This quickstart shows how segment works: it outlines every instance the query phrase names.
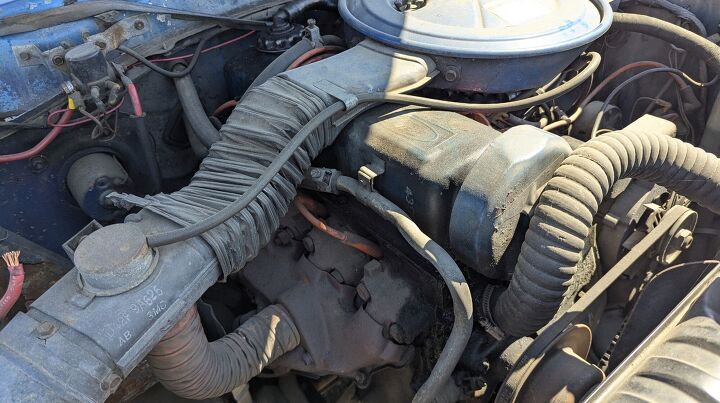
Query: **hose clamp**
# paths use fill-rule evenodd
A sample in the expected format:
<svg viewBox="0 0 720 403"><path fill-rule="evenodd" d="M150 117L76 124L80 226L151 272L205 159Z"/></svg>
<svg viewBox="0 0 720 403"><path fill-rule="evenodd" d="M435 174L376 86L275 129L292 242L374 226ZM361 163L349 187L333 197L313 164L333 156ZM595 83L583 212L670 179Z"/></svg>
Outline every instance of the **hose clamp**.
<svg viewBox="0 0 720 403"><path fill-rule="evenodd" d="M314 86L319 89L325 92L329 95L339 100L345 104L346 112L356 107L359 103L358 97L354 94L350 93L343 88L327 80L322 80L315 83Z"/></svg>

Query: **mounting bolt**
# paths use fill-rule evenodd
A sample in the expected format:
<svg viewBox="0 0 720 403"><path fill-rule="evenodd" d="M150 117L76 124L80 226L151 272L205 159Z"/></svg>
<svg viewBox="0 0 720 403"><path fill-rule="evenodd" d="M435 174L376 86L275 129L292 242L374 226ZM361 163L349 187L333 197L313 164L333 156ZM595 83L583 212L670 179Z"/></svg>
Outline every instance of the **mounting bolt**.
<svg viewBox="0 0 720 403"><path fill-rule="evenodd" d="M63 56L59 55L56 55L52 57L52 63L56 66L60 66L64 64L65 62L65 60Z"/></svg>
<svg viewBox="0 0 720 403"><path fill-rule="evenodd" d="M273 240L275 245L280 246L285 246L289 245L293 238L292 234L289 230L285 229L281 229L277 231Z"/></svg>
<svg viewBox="0 0 720 403"><path fill-rule="evenodd" d="M692 231L686 229L682 229L675 234L674 238L680 241L680 247L682 250L686 250L690 248L694 241L694 237Z"/></svg>
<svg viewBox="0 0 720 403"><path fill-rule="evenodd" d="M29 61L32 57L32 56L29 52L25 51L21 52L20 52L19 56L21 60L25 61Z"/></svg>
<svg viewBox="0 0 720 403"><path fill-rule="evenodd" d="M39 155L32 157L29 161L30 167L33 173L39 173L44 171L48 166L48 162L47 158L41 155Z"/></svg>
<svg viewBox="0 0 720 403"><path fill-rule="evenodd" d="M35 329L36 334L38 338L42 339L46 339L50 337L57 332L57 327L53 323L49 322L41 322Z"/></svg>
<svg viewBox="0 0 720 403"><path fill-rule="evenodd" d="M70 81L66 81L61 84L61 86L62 90L68 95L72 94L75 90L73 83Z"/></svg>
<svg viewBox="0 0 720 403"><path fill-rule="evenodd" d="M97 46L101 49L105 49L107 45L104 41L96 41L95 44Z"/></svg>
<svg viewBox="0 0 720 403"><path fill-rule="evenodd" d="M459 77L459 73L456 67L449 66L445 72L444 76L445 80L449 82L453 82L457 80Z"/></svg>
<svg viewBox="0 0 720 403"><path fill-rule="evenodd" d="M139 31L144 29L145 27L145 23L141 20L136 20L133 25L134 28Z"/></svg>
<svg viewBox="0 0 720 403"><path fill-rule="evenodd" d="M105 377L101 383L101 387L103 391L113 390L117 388L120 384L122 380L121 377L115 374L109 374L109 375Z"/></svg>

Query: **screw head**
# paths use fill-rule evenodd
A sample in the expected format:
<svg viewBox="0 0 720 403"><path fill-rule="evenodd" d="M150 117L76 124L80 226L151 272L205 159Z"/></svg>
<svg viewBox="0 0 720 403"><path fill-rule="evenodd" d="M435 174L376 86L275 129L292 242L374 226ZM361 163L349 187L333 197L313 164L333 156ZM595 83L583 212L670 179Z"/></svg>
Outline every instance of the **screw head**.
<svg viewBox="0 0 720 403"><path fill-rule="evenodd" d="M459 77L459 73L455 67L448 67L448 68L445 72L444 76L446 81L451 82L452 82L456 81Z"/></svg>
<svg viewBox="0 0 720 403"><path fill-rule="evenodd" d="M145 26L145 24L142 20L138 20L134 22L133 27L137 30L143 30Z"/></svg>
<svg viewBox="0 0 720 403"><path fill-rule="evenodd" d="M97 46L101 49L105 49L107 45L104 41L96 41L95 44Z"/></svg>
<svg viewBox="0 0 720 403"><path fill-rule="evenodd" d="M45 339L51 336L57 331L57 327L53 323L49 322L41 322L35 329L36 333L39 338Z"/></svg>
<svg viewBox="0 0 720 403"><path fill-rule="evenodd" d="M42 155L38 155L34 157L32 157L29 161L30 167L33 173L40 173L44 171L48 166L48 161L46 157Z"/></svg>
<svg viewBox="0 0 720 403"><path fill-rule="evenodd" d="M19 54L20 59L24 61L29 61L32 57L32 56L29 52L25 51L24 51Z"/></svg>
<svg viewBox="0 0 720 403"><path fill-rule="evenodd" d="M52 57L52 63L56 66L60 66L64 64L65 62L65 60L63 56L59 55L56 55Z"/></svg>

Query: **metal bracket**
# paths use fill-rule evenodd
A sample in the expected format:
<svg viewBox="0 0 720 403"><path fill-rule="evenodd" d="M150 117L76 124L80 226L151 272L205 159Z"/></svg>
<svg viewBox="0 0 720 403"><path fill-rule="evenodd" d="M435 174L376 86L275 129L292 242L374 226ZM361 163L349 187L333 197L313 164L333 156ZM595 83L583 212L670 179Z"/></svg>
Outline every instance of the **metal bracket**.
<svg viewBox="0 0 720 403"><path fill-rule="evenodd" d="M50 68L64 68L65 63L64 56L68 49L62 46L59 46L42 52L35 44L28 44L24 45L16 45L11 47L19 66L26 67L40 65L44 65Z"/></svg>
<svg viewBox="0 0 720 403"><path fill-rule="evenodd" d="M312 167L306 175L301 185L302 188L315 191L326 193L339 194L339 192L336 188L337 179L342 175L340 171L333 169Z"/></svg>
<svg viewBox="0 0 720 403"><path fill-rule="evenodd" d="M95 220L93 220L67 241L62 245L62 247L68 257L72 261L74 261L74 253L80 243L84 238L103 227L100 223Z"/></svg>
<svg viewBox="0 0 720 403"><path fill-rule="evenodd" d="M372 163L361 167L358 172L358 178L361 183L365 186L368 191L373 191L375 178L381 175L385 172L385 162L381 160L377 160Z"/></svg>
<svg viewBox="0 0 720 403"><path fill-rule="evenodd" d="M357 106L359 102L358 97L355 95L346 91L345 89L327 80L323 80L315 83L314 86L319 89L325 92L335 98L343 102L345 105L346 110L350 110Z"/></svg>
<svg viewBox="0 0 720 403"><path fill-rule="evenodd" d="M322 36L319 28L316 24L316 19L307 19L307 25L305 29L311 42L313 48L318 48L323 46L322 40Z"/></svg>
<svg viewBox="0 0 720 403"><path fill-rule="evenodd" d="M105 31L88 37L86 41L95 43L99 47L105 52L115 49L129 39L150 32L150 25L146 14L140 14L120 20Z"/></svg>

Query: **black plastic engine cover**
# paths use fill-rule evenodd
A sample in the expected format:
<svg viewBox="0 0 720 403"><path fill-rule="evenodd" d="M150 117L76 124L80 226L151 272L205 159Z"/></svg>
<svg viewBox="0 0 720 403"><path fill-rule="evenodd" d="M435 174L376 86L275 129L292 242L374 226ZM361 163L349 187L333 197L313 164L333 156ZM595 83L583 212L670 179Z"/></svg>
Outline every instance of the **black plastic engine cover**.
<svg viewBox="0 0 720 403"><path fill-rule="evenodd" d="M384 172L374 180L375 188L407 212L430 237L449 248L469 266L492 278L505 278L510 274L501 267L512 267L514 262L502 260L512 241L520 218L531 207L543 186L571 149L562 138L530 126L519 126L502 133L457 113L431 110L415 107L383 106L370 111L354 120L336 141L333 150L338 166L347 175L356 176L360 168L367 165L384 166Z"/></svg>

